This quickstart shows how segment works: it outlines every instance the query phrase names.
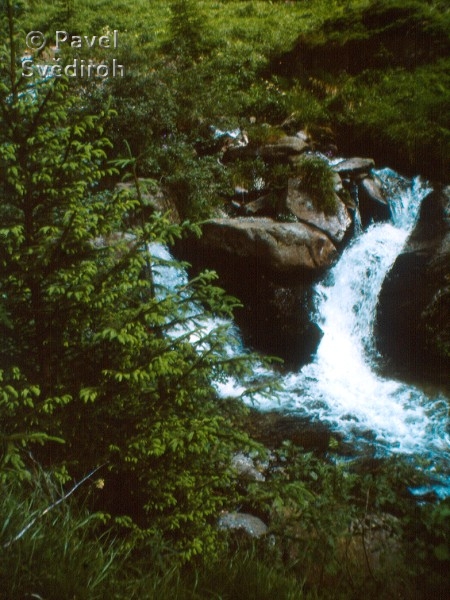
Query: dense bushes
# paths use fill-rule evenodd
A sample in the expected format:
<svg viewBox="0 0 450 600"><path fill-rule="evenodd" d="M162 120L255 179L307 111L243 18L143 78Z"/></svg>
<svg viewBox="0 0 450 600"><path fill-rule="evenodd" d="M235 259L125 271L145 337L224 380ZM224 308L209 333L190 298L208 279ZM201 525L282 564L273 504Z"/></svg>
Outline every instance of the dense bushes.
<svg viewBox="0 0 450 600"><path fill-rule="evenodd" d="M84 114L81 98L71 92L64 79L42 81L32 87L18 77L14 60L18 35L14 33L12 13L5 19L13 56L2 72L0 104L5 125L0 134L0 234L2 325L0 408L3 448L1 478L6 481L31 476L27 453L33 442L49 442L41 449L32 447L35 459L59 471L60 477L67 481L106 463L105 488L110 512L118 511L116 500L121 498L121 509L134 517L145 537L162 531L182 561L215 548L215 516L232 494L232 474L228 463L234 447L248 444L248 438L223 417L213 382L250 370L249 356L229 357L225 348L231 334L226 324L211 328L202 325L211 314L229 317L235 302L213 284L214 274L206 273L187 283L181 280L175 290L156 282L156 273L165 266L151 254L149 243L170 244L190 227L171 225L161 214L139 220L141 205L132 194L99 192L99 184L105 173L112 174L104 165L108 140L101 136L108 112L95 117ZM141 223L132 228L129 221Z"/></svg>
<svg viewBox="0 0 450 600"><path fill-rule="evenodd" d="M323 112L315 117L325 119L336 129L339 148L344 153L362 153L411 174L419 173L446 182L449 170L448 87L445 83L448 77L450 40L448 12L440 2L390 2L378 1L346 11L344 15L331 15L322 26L302 35L293 49L272 62L271 71L289 77L285 84L291 110L301 114L304 110L302 97L294 89L304 89L321 102Z"/></svg>

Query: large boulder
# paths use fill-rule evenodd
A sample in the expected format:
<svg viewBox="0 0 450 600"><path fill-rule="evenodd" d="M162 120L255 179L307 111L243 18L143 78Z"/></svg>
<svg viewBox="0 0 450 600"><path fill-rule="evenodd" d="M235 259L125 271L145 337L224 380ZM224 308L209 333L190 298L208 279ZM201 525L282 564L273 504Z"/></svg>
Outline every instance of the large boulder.
<svg viewBox="0 0 450 600"><path fill-rule="evenodd" d="M203 227L203 232L201 244L205 248L222 251L243 260L256 259L267 268L280 272L292 272L298 270L322 270L332 265L337 257L337 252L336 248L327 235L315 228L303 223L281 223L268 218L225 218L209 220Z"/></svg>
<svg viewBox="0 0 450 600"><path fill-rule="evenodd" d="M178 244L175 248L176 254L191 263L194 274L205 268L216 270L219 276L219 283L226 291L239 299L243 306L235 310L235 319L242 332L246 345L259 351L284 358L286 366L295 369L310 361L316 350L321 338L321 331L311 320L313 305L313 285L337 257L337 249L326 235L318 230L301 223L280 223L267 218L242 218L214 219L203 225L203 236L199 239L191 237Z"/></svg>
<svg viewBox="0 0 450 600"><path fill-rule="evenodd" d="M338 173L342 177L347 177L351 178L358 177L367 177L375 165L375 161L371 158L367 158L353 157L354 158L345 159L333 166L333 170Z"/></svg>
<svg viewBox="0 0 450 600"><path fill-rule="evenodd" d="M269 143L256 143L251 140L247 145L231 145L226 148L224 153L222 159L225 164L232 162L250 160L259 157L268 162L287 162L291 157L298 156L310 149L310 145L306 140L296 136L283 136Z"/></svg>
<svg viewBox="0 0 450 600"><path fill-rule="evenodd" d="M340 243L344 238L352 223L351 218L345 205L339 197L335 193L334 196L336 210L335 214L326 214L322 211L317 209L316 204L310 195L302 189L301 180L294 178L290 178L288 182L288 187L286 195L282 202L282 212L287 211L296 217L298 221L314 227L324 233L335 243Z"/></svg>
<svg viewBox="0 0 450 600"><path fill-rule="evenodd" d="M398 257L381 290L377 312L377 341L380 350L400 372L412 376L421 375L437 383L450 384L450 186L430 193L423 201L418 222L403 251Z"/></svg>

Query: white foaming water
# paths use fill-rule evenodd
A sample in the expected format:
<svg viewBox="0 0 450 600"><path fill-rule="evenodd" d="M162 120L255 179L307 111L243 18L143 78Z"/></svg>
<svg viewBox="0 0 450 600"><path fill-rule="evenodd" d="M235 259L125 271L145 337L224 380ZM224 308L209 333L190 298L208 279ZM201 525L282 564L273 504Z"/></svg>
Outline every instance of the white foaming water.
<svg viewBox="0 0 450 600"><path fill-rule="evenodd" d="M448 401L442 396L431 398L415 387L379 376L376 372L377 355L373 343L373 332L378 296L384 279L404 244L415 223L422 199L429 190L415 180L410 186L389 169L377 173L390 191L390 203L393 223L381 223L372 225L347 248L325 282L317 286L317 321L323 332L323 337L313 361L298 373L285 377L280 403L283 410L325 422L351 440L357 441L369 433L370 442L381 452L419 453L423 456L434 457L444 456L450 447L450 438L448 432ZM261 409L281 408L279 404L261 401Z"/></svg>
<svg viewBox="0 0 450 600"><path fill-rule="evenodd" d="M326 281L316 286L316 320L324 334L313 361L297 373L285 376L280 383L281 391L272 397L253 396L252 405L262 410L279 410L328 424L335 431L343 434L347 442L368 444L379 454L399 453L418 454L442 466L444 471L450 447L449 422L449 400L440 394L431 397L418 388L377 374L377 355L373 342L373 331L378 297L383 281L403 246L416 221L422 198L430 191L417 179L410 183L390 170L386 169L377 173L388 191L393 223L372 224L366 231L361 233L343 253L339 261L329 274ZM173 260L170 254L163 246L152 245L151 250L163 264L155 270L156 282L173 289L187 282L186 274L175 267L164 266L164 262ZM245 385L231 379L215 384L220 396L241 396L245 391ZM225 321L203 318L202 322L192 319L196 323L191 339L195 342L201 335ZM243 350L238 331L234 328L227 351L230 356ZM446 482L442 487L434 486L435 491L447 496L450 492L450 486ZM271 375L262 367L255 374L255 378ZM186 333L186 329L173 331L174 337ZM198 311L192 306L193 314Z"/></svg>
<svg viewBox="0 0 450 600"><path fill-rule="evenodd" d="M210 349L207 337L212 330L225 327L228 335L228 343L225 349L227 355L231 357L244 351L239 331L235 325L224 319L209 317L205 317L203 308L190 301L183 323L172 327L168 333L173 339L187 339L196 346L199 351ZM156 288L156 295L163 300L167 296L168 291L182 295L187 294L183 290L189 281L185 270L174 264L174 258L164 245L157 243L149 244L149 250L153 260L153 275ZM215 386L220 396L225 397L235 397L243 395L246 391L246 387L232 378L224 380L215 382Z"/></svg>

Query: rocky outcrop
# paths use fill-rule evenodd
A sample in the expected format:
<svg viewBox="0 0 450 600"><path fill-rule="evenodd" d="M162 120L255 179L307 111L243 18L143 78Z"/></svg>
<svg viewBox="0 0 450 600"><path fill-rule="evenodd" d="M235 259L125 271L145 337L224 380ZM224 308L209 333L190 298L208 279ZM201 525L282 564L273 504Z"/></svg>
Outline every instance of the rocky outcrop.
<svg viewBox="0 0 450 600"><path fill-rule="evenodd" d="M379 348L385 357L402 373L412 376L422 375L433 381L446 384L450 383L450 187L429 194L423 201L418 223L414 230L403 251L398 257L381 290L377 314L377 340Z"/></svg>
<svg viewBox="0 0 450 600"><path fill-rule="evenodd" d="M231 145L226 148L222 159L225 164L240 160L244 160L255 159L259 157L268 162L286 162L291 158L300 155L310 149L310 145L308 141L298 136L282 136L270 143L264 143L258 144L252 141L244 146Z"/></svg>
<svg viewBox="0 0 450 600"><path fill-rule="evenodd" d="M355 157L347 160L342 159L334 168L332 186L335 210L331 215L317 207L322 205L302 183L301 176L286 178L285 186L248 191L238 187L226 207L230 216L212 219L203 224L201 239L191 238L178 244L175 250L180 257L190 262L194 274L205 268L217 270L220 285L242 302L243 306L235 311L236 322L241 329L246 345L264 353L281 357L289 368L298 368L311 360L321 339L321 330L311 321L313 285L337 260L340 252L353 233L353 215L357 209L357 203L350 196L356 185L360 185L367 189L367 198L360 202L366 223L382 217L376 213L379 206L387 207L382 188L372 173L374 163L372 159ZM293 137L285 136L265 146L272 148L268 154L275 159L302 158L302 153L312 141L305 133ZM236 151L243 152L249 149L251 142L246 146L237 146ZM233 149L229 147L224 157Z"/></svg>
<svg viewBox="0 0 450 600"><path fill-rule="evenodd" d="M345 187L357 201L361 224L363 228L367 227L371 222L388 221L391 215L389 205L381 182L373 172L375 165L374 160L370 158L353 157L342 161L334 165L333 169L340 179Z"/></svg>
<svg viewBox="0 0 450 600"><path fill-rule="evenodd" d="M302 189L301 180L292 178L288 182L287 194L280 204L280 212L288 212L296 217L300 223L304 223L315 228L324 233L336 244L342 242L351 225L352 221L346 207L337 194L334 194L335 198L336 213L332 215L325 214L322 210L318 210L310 194L309 194Z"/></svg>
<svg viewBox="0 0 450 600"><path fill-rule="evenodd" d="M326 234L304 223L280 223L268 218L226 218L209 220L203 227L203 233L200 244L209 250L221 251L245 261L252 260L257 260L267 268L279 272L292 272L305 270L321 270L331 266L337 257L336 248Z"/></svg>

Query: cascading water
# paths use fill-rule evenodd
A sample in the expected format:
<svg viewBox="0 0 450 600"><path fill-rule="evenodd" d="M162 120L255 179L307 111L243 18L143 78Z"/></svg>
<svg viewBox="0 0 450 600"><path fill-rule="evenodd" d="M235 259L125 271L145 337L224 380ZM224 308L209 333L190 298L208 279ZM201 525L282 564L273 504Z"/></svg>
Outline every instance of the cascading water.
<svg viewBox="0 0 450 600"><path fill-rule="evenodd" d="M449 496L450 490L447 460L450 447L449 420L449 400L440 394L431 397L416 387L377 374L379 357L373 343L373 330L378 296L384 279L402 248L416 221L422 198L430 191L417 179L412 182L405 180L389 169L376 172L388 191L393 222L373 224L365 232L360 232L343 254L324 282L316 286L316 320L323 332L323 337L313 361L298 373L285 376L281 382L281 391L273 400L264 396L253 398L252 405L264 410L280 410L326 424L356 446L369 445L378 456L394 452L419 455L428 459L446 474L434 488L437 493ZM231 380L217 385L219 393L224 396L240 395L246 388ZM178 279L185 276L169 269L161 275L166 285L171 277ZM230 341L229 354L243 349ZM203 323L207 330L215 325L212 319ZM268 374L261 368L260 376ZM158 248L159 253L168 251Z"/></svg>
<svg viewBox="0 0 450 600"><path fill-rule="evenodd" d="M298 373L285 377L280 405L261 400L261 409L281 409L329 424L333 429L344 434L347 439L357 443L362 440L383 454L392 452L417 453L440 463L444 462L450 448L450 436L448 430L449 401L441 395L432 398L416 387L377 375L377 355L373 342L373 330L378 296L384 279L402 248L415 223L422 199L428 191L417 179L410 184L388 169L377 173L390 191L392 222L375 224L359 235L345 251L325 282L317 286L316 319L323 332L323 337L313 361Z"/></svg>

